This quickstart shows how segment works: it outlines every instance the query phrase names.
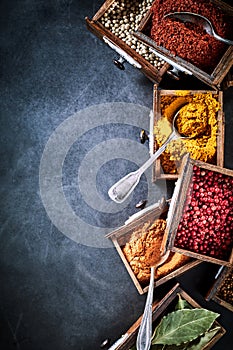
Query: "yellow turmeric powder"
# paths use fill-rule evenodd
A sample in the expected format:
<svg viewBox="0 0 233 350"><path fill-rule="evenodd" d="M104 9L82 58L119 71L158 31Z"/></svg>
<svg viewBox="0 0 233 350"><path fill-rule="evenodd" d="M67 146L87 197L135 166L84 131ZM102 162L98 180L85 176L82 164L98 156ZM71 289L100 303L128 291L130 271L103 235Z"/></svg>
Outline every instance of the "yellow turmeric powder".
<svg viewBox="0 0 233 350"><path fill-rule="evenodd" d="M195 119L192 119L192 113L195 115L196 121L199 121L198 131L194 130L198 135L191 139L181 139L170 142L165 150L160 157L161 163L164 173L171 174L176 174L179 162L183 155L188 152L193 159L199 160L210 163L214 163L216 158L217 142L217 113L220 108L220 104L212 93L196 93L198 94L191 95L181 94L177 96L165 95L161 97L161 117L156 124L154 129L156 148L159 148L165 141L173 129L171 125L172 119L179 108L186 103L186 104L181 110L179 124L179 128L185 132L191 132L192 128L197 129L197 123L195 126ZM187 122L189 118L190 123Z"/></svg>
<svg viewBox="0 0 233 350"><path fill-rule="evenodd" d="M187 103L187 98L183 97L178 97L171 101L171 103L169 103L170 99L168 95L160 100L165 100L160 102L163 103L165 103L164 108L166 105L166 109L165 107L162 115L171 123L174 116L174 115L181 107ZM168 106L167 104L168 102Z"/></svg>
<svg viewBox="0 0 233 350"><path fill-rule="evenodd" d="M179 113L176 120L176 127L179 133L180 134L187 137L192 137L199 136L205 132L208 124L208 112L207 108L205 104L201 103L200 103L191 102L186 105L180 109Z"/></svg>

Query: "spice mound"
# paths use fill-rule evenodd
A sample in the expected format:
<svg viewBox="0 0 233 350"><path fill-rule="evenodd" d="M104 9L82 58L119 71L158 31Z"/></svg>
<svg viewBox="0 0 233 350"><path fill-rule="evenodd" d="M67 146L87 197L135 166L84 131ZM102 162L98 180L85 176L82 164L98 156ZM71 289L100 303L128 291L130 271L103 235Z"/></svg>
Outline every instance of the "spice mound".
<svg viewBox="0 0 233 350"><path fill-rule="evenodd" d="M140 283L145 284L149 282L150 276L150 270L151 266L156 264L160 259L160 249L163 238L164 233L166 226L166 221L162 219L156 219L152 225L150 222L145 223L142 229L139 229L133 232L130 239L123 248L123 252L133 271ZM155 271L155 280L164 276L173 271L187 262L189 258L183 255L176 253L170 253L168 260Z"/></svg>
<svg viewBox="0 0 233 350"><path fill-rule="evenodd" d="M193 138L194 137L199 136L205 132L207 128L208 122L208 120L207 109L205 105L200 103L190 103L181 108L181 109L177 117L176 122L176 127L179 133L180 134L186 136L184 137L189 137Z"/></svg>
<svg viewBox="0 0 233 350"><path fill-rule="evenodd" d="M212 93L197 93L192 95L188 93L186 96L162 95L161 98L161 117L156 123L154 127L155 149L161 147L172 131L171 123L175 114L180 107L185 104L180 110L177 120L179 132L193 136L191 139L180 139L170 142L160 157L159 157L164 174L177 174L179 166L179 162L185 153L189 153L191 158L212 164L216 164L218 123L218 117L217 113L220 109L220 104Z"/></svg>
<svg viewBox="0 0 233 350"><path fill-rule="evenodd" d="M186 202L184 206L184 210L177 230L174 245L181 248L197 253L226 261L228 260L232 251L233 245L233 177L220 173L214 171L201 168L195 165L193 171L192 181L189 186Z"/></svg>
<svg viewBox="0 0 233 350"><path fill-rule="evenodd" d="M193 0L178 1L166 0L155 0L151 7L152 17L152 23L150 33L151 38L155 41L157 45L165 48L170 51L172 55L176 55L206 72L211 73L217 65L228 46L217 40L212 36L205 32L203 28L195 24L188 22L184 23L176 19L167 18L163 16L169 13L186 11L196 13L204 16L211 21L218 35L224 38L232 39L232 18L227 16L220 8L214 5L212 1L206 0L201 0L197 1Z"/></svg>
<svg viewBox="0 0 233 350"><path fill-rule="evenodd" d="M228 303L233 306L233 269L231 269L229 273L227 275L217 294L218 297Z"/></svg>

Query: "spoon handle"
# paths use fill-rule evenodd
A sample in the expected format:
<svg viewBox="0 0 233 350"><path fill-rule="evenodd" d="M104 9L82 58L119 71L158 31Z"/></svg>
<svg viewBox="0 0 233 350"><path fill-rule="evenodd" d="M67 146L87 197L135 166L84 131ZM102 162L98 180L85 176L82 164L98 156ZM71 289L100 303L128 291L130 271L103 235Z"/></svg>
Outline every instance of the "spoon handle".
<svg viewBox="0 0 233 350"><path fill-rule="evenodd" d="M169 143L173 140L177 138L177 135L175 131L173 131L169 136L168 138L160 148L138 169L138 173L140 177L146 170L146 169L150 167L159 156L163 153L166 148L168 144Z"/></svg>
<svg viewBox="0 0 233 350"><path fill-rule="evenodd" d="M233 45L233 41L220 37L219 35L214 32L213 35L216 39L226 44Z"/></svg>
<svg viewBox="0 0 233 350"><path fill-rule="evenodd" d="M152 329L152 309L153 295L154 285L155 267L153 266L152 265L151 270L150 281L145 307L142 319L137 338L136 346L137 350L149 350L151 345Z"/></svg>
<svg viewBox="0 0 233 350"><path fill-rule="evenodd" d="M166 262L170 254L170 250L167 250L161 257L159 261L153 266L151 266L150 282L149 285L147 297L143 315L138 334L137 338L136 345L137 350L149 350L151 346L152 330L152 308L153 296L154 286L155 270L160 266Z"/></svg>
<svg viewBox="0 0 233 350"><path fill-rule="evenodd" d="M168 143L177 138L178 138L176 131L174 130L169 136L165 143L158 149L158 151L153 154L140 168L135 171L128 174L111 187L108 192L110 198L114 201L118 203L120 203L124 201L132 192L137 185L139 181L141 176L145 171L160 155L165 149Z"/></svg>

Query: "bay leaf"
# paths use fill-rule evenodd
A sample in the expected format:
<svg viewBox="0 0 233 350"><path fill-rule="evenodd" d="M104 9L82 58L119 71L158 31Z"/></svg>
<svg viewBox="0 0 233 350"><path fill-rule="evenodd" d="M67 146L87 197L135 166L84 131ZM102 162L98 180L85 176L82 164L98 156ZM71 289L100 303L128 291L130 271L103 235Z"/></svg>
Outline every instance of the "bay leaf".
<svg viewBox="0 0 233 350"><path fill-rule="evenodd" d="M218 326L208 331L203 335L200 338L198 342L194 341L192 345L191 343L188 349L191 350L202 350L208 343L217 333L221 327Z"/></svg>
<svg viewBox="0 0 233 350"><path fill-rule="evenodd" d="M205 333L213 325L214 320L220 315L211 311L204 309L194 308L196 309L184 309L175 311L168 314L167 316L163 317L160 323L156 328L152 338L152 344L164 344L171 345L169 344L179 345L183 343L189 342L197 338L201 335Z"/></svg>
<svg viewBox="0 0 233 350"><path fill-rule="evenodd" d="M175 308L175 310L190 309L192 309L192 307L186 300L182 298L180 294L178 294L178 298L179 298Z"/></svg>
<svg viewBox="0 0 233 350"><path fill-rule="evenodd" d="M168 345L156 344L151 346L150 350L202 350L216 334L219 330L222 327L217 326L216 327L208 331L203 335L191 342L185 343L178 345Z"/></svg>
<svg viewBox="0 0 233 350"><path fill-rule="evenodd" d="M175 345L168 345L156 344L151 346L150 350L188 350L189 348L189 343L185 343L187 344Z"/></svg>

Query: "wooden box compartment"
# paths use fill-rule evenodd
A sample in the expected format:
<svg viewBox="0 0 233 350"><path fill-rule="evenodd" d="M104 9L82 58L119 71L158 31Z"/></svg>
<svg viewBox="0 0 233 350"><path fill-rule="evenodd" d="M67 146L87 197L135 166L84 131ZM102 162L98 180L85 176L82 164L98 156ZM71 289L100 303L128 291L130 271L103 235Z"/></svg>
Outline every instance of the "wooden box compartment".
<svg viewBox="0 0 233 350"><path fill-rule="evenodd" d="M176 184L170 206L164 243L167 249L205 261L226 266L232 266L233 262L233 217L232 213L233 205L232 197L233 187L233 170L223 168L192 159L187 155L183 157L180 174Z"/></svg>
<svg viewBox="0 0 233 350"><path fill-rule="evenodd" d="M224 90L228 89L228 88L233 86L233 69L231 68L227 75L224 79L223 84L223 88Z"/></svg>
<svg viewBox="0 0 233 350"><path fill-rule="evenodd" d="M185 301L189 303L191 307L196 308L201 308L201 306L193 299L181 288L179 284L177 284L159 301L154 301L152 308L152 320L154 329L160 321L162 317L169 313L169 312L174 311L174 308L178 300L178 295L180 295ZM122 340L119 345L114 349L121 350L127 350L134 349L136 342L137 336L142 318L141 316L128 330L122 338ZM218 321L214 321L212 327L219 326L220 328L213 338L209 342L206 346L201 349L203 350L208 350L212 348L216 343L227 331L220 325Z"/></svg>
<svg viewBox="0 0 233 350"><path fill-rule="evenodd" d="M226 45L225 51L215 68L210 72L206 72L195 65L180 57L174 54L166 48L162 46L157 45L155 41L150 37L150 31L152 24L152 13L149 9L139 25L138 30L134 32L134 36L143 43L149 46L152 52L153 52L170 64L173 68L174 73L181 71L185 72L186 74L193 75L202 81L206 84L216 89L221 89L221 84L224 78L227 74L232 66L233 62L233 46L229 45ZM218 0L214 0L210 2L212 2L215 6L219 8L228 16L233 16L233 9L230 5ZM160 5L160 11L162 11L161 4ZM184 11L188 11L193 12L188 9ZM180 11L179 9L174 11ZM193 48L189 49L193 51ZM229 19L228 23L231 21ZM189 42L187 38L187 42Z"/></svg>
<svg viewBox="0 0 233 350"><path fill-rule="evenodd" d="M229 279L233 284L233 280L232 276L233 272L233 267L230 268L225 266L220 268L222 270L215 277L216 279L208 293L206 297L207 302L208 301L212 300L233 312L233 304L229 298L228 292L233 293L232 283L230 287L228 284ZM225 286L228 286L228 287L227 291L225 291ZM224 294L227 293L226 295Z"/></svg>
<svg viewBox="0 0 233 350"><path fill-rule="evenodd" d="M151 256L147 254L150 248L141 248L141 245L147 244L142 233L149 229L157 219L161 219L166 220L168 211L168 203L163 199L154 205L144 209L140 212L132 216L125 224L125 225L112 232L105 237L111 239L125 266L135 286L140 294L143 294L147 292L149 285L150 271L150 267L142 263L144 266L144 270L137 268L145 256L149 257ZM166 266L166 262L160 267L159 267L155 276L155 287L160 285L175 277L180 275L200 263L200 261L193 259L186 259L186 257L179 254L171 253ZM130 261L128 254L125 251L125 247L129 247L130 241L131 243L135 234L137 235L132 250L136 247L136 255L135 253ZM161 242L158 249L163 246L163 234L162 232ZM152 250L154 251L155 240L153 242ZM144 249L143 253L138 253L140 249ZM140 276L141 271L146 275ZM140 243L140 236L143 241ZM161 254L159 250L157 254ZM142 260L138 260L140 257ZM137 272L139 269L139 275ZM142 277L146 276L146 278Z"/></svg>
<svg viewBox="0 0 233 350"><path fill-rule="evenodd" d="M206 144L212 140L216 143L216 154L210 158L210 156L213 152L212 147L210 150L207 162L209 160L215 165L223 167L224 163L224 123L223 100L223 95L222 91L194 90L159 90L155 84L154 88L153 109L153 113L151 113L150 128L150 150L151 156L157 149L155 127L159 125L158 123L163 121L161 119L166 120L173 117L176 111L184 104L188 101L193 102L193 96L195 99L195 95L204 96L208 99L209 93L219 103L220 107L217 113L212 114L212 107L209 107L208 117L208 121L211 121L211 128L212 134L208 131L201 136L201 138L196 138L193 140L184 141L191 147L186 151L196 149L194 157L198 158L203 157L201 160L205 161L204 158L204 154L206 154ZM169 155L166 151L155 161L152 170L152 180L154 183L157 179L176 180L178 176L181 159L170 160L170 156L174 156L175 153ZM179 150L179 156L183 149L176 148L176 154ZM216 126L215 121L213 121L213 114L217 121L217 129ZM160 135L163 135L163 125L162 123ZM199 147L201 139L203 146ZM207 140L206 139L206 134L210 134Z"/></svg>
<svg viewBox="0 0 233 350"><path fill-rule="evenodd" d="M90 31L112 48L119 56L120 58L113 61L119 69L124 69L124 61L126 61L137 68L149 78L154 83L158 84L170 66L169 64L150 51L147 46L142 43L130 33L136 29L139 20L151 5L153 0L148 1L144 0L125 0L127 1L106 0L92 19L85 18L87 27ZM121 33L113 28L113 23L121 30Z"/></svg>

